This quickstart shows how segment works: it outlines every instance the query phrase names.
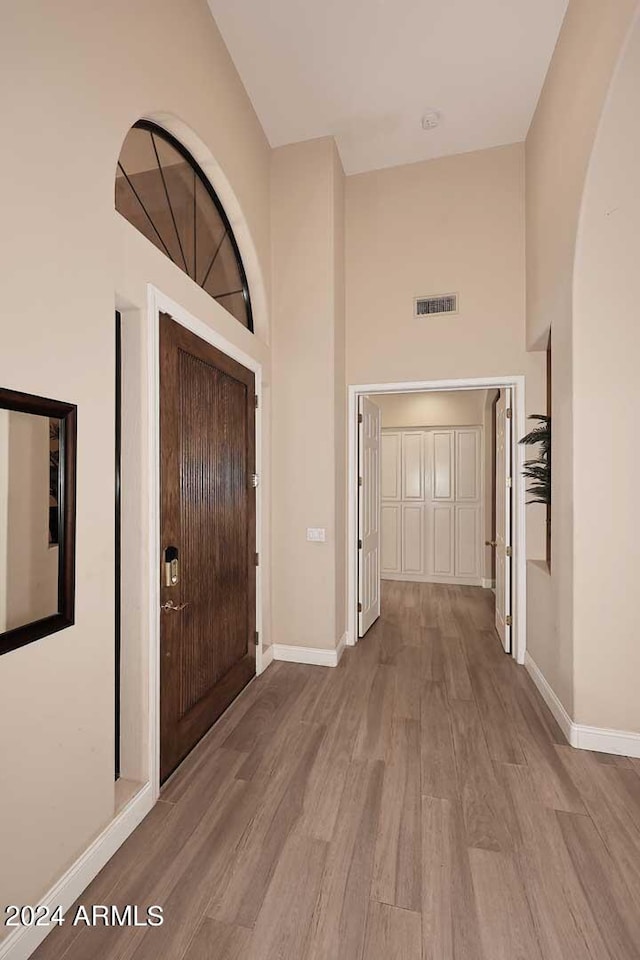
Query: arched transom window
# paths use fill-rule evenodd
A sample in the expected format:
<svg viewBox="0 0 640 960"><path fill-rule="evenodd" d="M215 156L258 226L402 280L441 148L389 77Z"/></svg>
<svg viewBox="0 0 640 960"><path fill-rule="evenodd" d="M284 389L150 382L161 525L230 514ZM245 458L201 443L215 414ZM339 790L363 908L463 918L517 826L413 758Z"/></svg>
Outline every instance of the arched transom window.
<svg viewBox="0 0 640 960"><path fill-rule="evenodd" d="M249 330L253 330L251 306L247 282L238 247L226 214L211 184L193 157L172 135L151 122L139 121L130 130L123 144L116 173L115 209Z"/></svg>

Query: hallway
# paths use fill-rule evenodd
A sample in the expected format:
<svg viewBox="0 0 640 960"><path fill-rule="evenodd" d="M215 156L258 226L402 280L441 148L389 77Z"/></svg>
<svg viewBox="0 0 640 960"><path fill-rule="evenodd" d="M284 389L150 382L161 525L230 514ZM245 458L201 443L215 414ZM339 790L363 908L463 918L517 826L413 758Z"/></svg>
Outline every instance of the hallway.
<svg viewBox="0 0 640 960"><path fill-rule="evenodd" d="M640 762L570 749L526 673L504 654L493 628L493 594L480 588L385 582L381 618L356 648L348 648L336 669L277 662L247 688L169 782L154 809L86 891L81 903L164 908L164 926L152 928L75 927L69 922L55 930L34 955L39 960L443 960L638 960L640 945Z"/></svg>

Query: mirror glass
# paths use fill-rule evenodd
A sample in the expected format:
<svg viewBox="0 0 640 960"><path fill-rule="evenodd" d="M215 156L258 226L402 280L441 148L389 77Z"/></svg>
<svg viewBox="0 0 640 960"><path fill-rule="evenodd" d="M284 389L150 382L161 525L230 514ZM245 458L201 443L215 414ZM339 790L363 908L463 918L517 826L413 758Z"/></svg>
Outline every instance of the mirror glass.
<svg viewBox="0 0 640 960"><path fill-rule="evenodd" d="M60 610L59 594L61 539L61 443L65 422L58 418L0 408L0 634L57 614Z"/></svg>

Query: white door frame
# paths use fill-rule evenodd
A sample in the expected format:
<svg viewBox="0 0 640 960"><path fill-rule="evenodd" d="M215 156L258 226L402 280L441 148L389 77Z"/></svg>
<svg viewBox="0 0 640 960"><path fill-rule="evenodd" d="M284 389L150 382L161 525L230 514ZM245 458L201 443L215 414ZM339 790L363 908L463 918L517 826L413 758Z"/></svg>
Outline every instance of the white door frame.
<svg viewBox="0 0 640 960"><path fill-rule="evenodd" d="M364 636L380 615L380 597L381 577L380 554L380 514L381 492L380 484L381 462L381 409L371 401L360 395L358 406L359 466L358 472L363 484L358 484L359 501L358 514L358 544L359 548L358 577L358 600L363 603L363 609L358 611L358 636ZM371 576L367 577L367 572L371 572L371 558L375 558L375 601L371 603L371 596L366 584L371 585ZM368 525L371 502L377 505L377 515L373 524ZM371 469L371 459L366 456L367 449L374 451L375 467ZM370 428L375 422L375 436L371 437Z"/></svg>
<svg viewBox="0 0 640 960"><path fill-rule="evenodd" d="M526 647L526 484L522 472L526 451L517 441L526 431L525 394L525 377L513 376L385 383L349 384L347 390L348 457L348 585L347 589L348 617L347 644L354 645L357 641L357 560L358 460L357 455L358 399L360 395L377 394L494 389L509 387L513 390L513 399L515 428L512 432L513 470L513 482L515 511L513 535L514 600L512 646L512 655L520 664L524 664Z"/></svg>
<svg viewBox="0 0 640 960"><path fill-rule="evenodd" d="M149 638L148 656L149 698L148 731L150 780L154 801L159 797L160 743L160 591L158 572L158 559L160 555L160 449L159 426L160 402L159 371L159 316L161 312L167 313L178 323L225 354L243 365L255 374L255 390L259 399L255 422L256 438L255 450L256 472L260 478L262 469L262 365L205 323L199 320L153 285L148 283L147 312L147 378L149 421L147 450L149 478L148 527L149 531L147 559L148 566L149 606L148 610ZM268 666L263 660L263 597L262 566L256 566L256 629L260 637L256 652L256 676ZM262 556L264 509L262 491L259 483L256 492L256 551Z"/></svg>

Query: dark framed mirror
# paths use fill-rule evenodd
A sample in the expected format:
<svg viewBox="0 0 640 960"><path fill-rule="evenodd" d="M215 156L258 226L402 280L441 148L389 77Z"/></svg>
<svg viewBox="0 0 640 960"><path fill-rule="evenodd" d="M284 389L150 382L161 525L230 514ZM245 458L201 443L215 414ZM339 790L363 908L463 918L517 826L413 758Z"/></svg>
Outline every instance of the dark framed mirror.
<svg viewBox="0 0 640 960"><path fill-rule="evenodd" d="M65 628L74 622L75 594L76 452L76 405L0 388L0 655Z"/></svg>

